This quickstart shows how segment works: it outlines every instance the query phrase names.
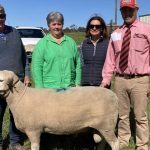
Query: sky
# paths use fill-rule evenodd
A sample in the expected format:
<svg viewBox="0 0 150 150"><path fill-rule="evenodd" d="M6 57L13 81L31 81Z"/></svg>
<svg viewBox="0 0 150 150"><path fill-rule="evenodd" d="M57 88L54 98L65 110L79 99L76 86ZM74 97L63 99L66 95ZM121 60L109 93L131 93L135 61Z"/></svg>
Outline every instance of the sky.
<svg viewBox="0 0 150 150"><path fill-rule="evenodd" d="M0 4L4 6L7 16L6 24L13 26L33 26L47 28L46 17L48 13L53 11L57 11L61 12L64 16L64 28L69 27L74 24L78 27L86 27L86 24L89 18L95 14L99 15L105 20L106 24L110 23L111 20L115 21L115 0L0 0ZM138 14L138 16L141 15L150 14L150 0L138 0L138 3L140 7ZM119 0L118 0L117 11L117 21L118 25L121 25L123 20L120 14L119 5Z"/></svg>

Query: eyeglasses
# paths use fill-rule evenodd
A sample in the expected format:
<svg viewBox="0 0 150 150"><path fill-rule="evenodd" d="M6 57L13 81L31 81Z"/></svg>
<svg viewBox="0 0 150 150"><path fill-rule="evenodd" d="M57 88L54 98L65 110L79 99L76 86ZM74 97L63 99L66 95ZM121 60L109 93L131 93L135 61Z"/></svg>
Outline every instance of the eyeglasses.
<svg viewBox="0 0 150 150"><path fill-rule="evenodd" d="M92 23L89 27L90 29L94 29L94 27L97 29L102 29L102 25L92 25Z"/></svg>
<svg viewBox="0 0 150 150"><path fill-rule="evenodd" d="M0 19L5 19L6 18L6 14L0 14Z"/></svg>

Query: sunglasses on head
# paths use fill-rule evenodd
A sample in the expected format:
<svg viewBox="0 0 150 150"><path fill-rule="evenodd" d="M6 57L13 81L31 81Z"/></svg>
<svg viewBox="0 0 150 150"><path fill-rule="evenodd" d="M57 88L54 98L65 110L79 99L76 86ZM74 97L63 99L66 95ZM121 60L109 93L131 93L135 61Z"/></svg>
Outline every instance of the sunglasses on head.
<svg viewBox="0 0 150 150"><path fill-rule="evenodd" d="M0 14L0 19L5 19L6 18L6 14Z"/></svg>
<svg viewBox="0 0 150 150"><path fill-rule="evenodd" d="M97 29L102 29L102 25L92 25L92 23L89 27L90 29L94 29L94 27Z"/></svg>

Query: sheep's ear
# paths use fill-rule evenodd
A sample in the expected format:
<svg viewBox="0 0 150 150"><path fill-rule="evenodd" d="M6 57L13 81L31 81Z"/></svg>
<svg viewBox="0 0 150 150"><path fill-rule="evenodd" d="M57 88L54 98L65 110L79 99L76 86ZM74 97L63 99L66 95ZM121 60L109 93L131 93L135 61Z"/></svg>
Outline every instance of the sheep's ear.
<svg viewBox="0 0 150 150"><path fill-rule="evenodd" d="M4 77L8 85L9 85L13 83L13 72L12 71L4 70Z"/></svg>
<svg viewBox="0 0 150 150"><path fill-rule="evenodd" d="M19 80L18 76L14 73L13 74L13 84L18 82Z"/></svg>
<svg viewBox="0 0 150 150"><path fill-rule="evenodd" d="M4 78L5 78L8 85L12 85L18 81L19 80L15 73L11 71L5 70L4 71Z"/></svg>

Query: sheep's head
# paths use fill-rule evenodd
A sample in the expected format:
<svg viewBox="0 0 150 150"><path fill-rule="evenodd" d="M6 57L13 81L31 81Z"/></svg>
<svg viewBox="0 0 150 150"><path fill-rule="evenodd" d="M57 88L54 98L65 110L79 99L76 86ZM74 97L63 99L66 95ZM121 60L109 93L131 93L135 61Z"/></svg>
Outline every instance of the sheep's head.
<svg viewBox="0 0 150 150"><path fill-rule="evenodd" d="M18 77L11 71L3 70L5 71L0 71L0 95L2 96L9 90L10 90L13 85L17 80L18 82Z"/></svg>

